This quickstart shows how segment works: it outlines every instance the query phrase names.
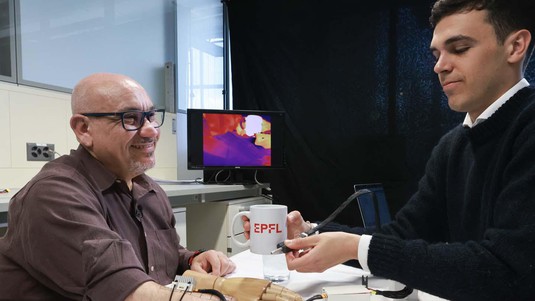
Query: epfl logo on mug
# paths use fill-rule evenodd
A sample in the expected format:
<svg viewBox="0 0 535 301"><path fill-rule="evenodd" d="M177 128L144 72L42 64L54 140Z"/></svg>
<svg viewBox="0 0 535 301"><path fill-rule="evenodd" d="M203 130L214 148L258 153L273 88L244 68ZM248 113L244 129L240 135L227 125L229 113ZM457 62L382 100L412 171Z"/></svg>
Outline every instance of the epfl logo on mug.
<svg viewBox="0 0 535 301"><path fill-rule="evenodd" d="M277 248L277 244L284 241L287 236L286 223L287 213L287 209L286 205L270 204L251 205L249 211L244 211L240 212L233 217L232 224L232 228L233 230L237 220L241 220L240 216L244 215L247 216L251 223L250 239L244 243L235 239L235 233L232 233L232 240L238 245L244 247L249 246L252 253L266 255L270 255L272 251Z"/></svg>
<svg viewBox="0 0 535 301"><path fill-rule="evenodd" d="M283 232L279 224L268 224L257 223L253 224L253 232L256 233L263 233L267 231L269 233L273 233L271 232L277 233L281 233Z"/></svg>

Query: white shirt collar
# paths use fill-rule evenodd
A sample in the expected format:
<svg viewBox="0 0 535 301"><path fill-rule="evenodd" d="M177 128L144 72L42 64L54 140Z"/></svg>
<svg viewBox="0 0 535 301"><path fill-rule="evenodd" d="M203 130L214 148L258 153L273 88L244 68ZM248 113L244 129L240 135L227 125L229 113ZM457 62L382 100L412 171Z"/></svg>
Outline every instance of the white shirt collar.
<svg viewBox="0 0 535 301"><path fill-rule="evenodd" d="M516 93L523 88L529 86L529 82L524 78L521 80L495 101L476 118L475 122L472 123L471 119L468 113L466 115L462 126L470 127L470 128L476 125L490 117L493 114Z"/></svg>

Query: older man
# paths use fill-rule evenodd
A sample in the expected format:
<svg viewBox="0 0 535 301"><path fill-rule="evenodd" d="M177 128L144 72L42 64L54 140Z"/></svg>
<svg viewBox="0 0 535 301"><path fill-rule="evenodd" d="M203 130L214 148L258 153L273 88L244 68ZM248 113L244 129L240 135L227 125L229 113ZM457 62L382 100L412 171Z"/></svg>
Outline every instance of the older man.
<svg viewBox="0 0 535 301"><path fill-rule="evenodd" d="M8 232L0 241L0 300L169 300L172 291L161 286L171 282L175 276L189 269L223 275L234 270L235 266L224 254L212 250L203 253L190 251L181 246L174 227L174 216L165 192L144 172L155 165L155 151L164 117L164 111L155 109L145 90L134 80L124 75L101 73L88 76L79 82L72 92L72 115L70 125L80 144L78 149L49 163L12 199L9 211Z"/></svg>

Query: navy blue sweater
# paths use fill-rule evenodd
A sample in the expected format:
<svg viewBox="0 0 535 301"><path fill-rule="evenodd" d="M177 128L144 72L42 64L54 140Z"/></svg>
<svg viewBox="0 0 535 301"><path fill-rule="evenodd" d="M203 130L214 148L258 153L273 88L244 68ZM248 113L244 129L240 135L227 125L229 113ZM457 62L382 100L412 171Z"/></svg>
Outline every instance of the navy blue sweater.
<svg viewBox="0 0 535 301"><path fill-rule="evenodd" d="M433 151L417 191L403 208L397 213L393 222L382 227L378 233L373 234L368 255L368 265L372 274L398 281L414 288L445 298L455 300L535 300L535 88L527 87L518 92L488 119L472 128L467 128L460 125L443 136ZM363 229L345 229L360 234Z"/></svg>

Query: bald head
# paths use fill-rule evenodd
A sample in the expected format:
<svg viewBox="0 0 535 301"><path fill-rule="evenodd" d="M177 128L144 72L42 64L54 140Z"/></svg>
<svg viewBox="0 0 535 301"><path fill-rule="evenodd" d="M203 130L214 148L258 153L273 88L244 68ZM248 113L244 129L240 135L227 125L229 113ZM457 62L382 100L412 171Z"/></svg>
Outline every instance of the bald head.
<svg viewBox="0 0 535 301"><path fill-rule="evenodd" d="M70 126L81 146L119 178L125 180L131 188L131 180L155 165L154 151L160 134L159 125L146 118L151 117L150 112L154 109L154 105L143 87L131 78L124 75L105 73L95 73L81 80L73 90L71 101L73 115L70 120ZM128 125L141 123L140 127L132 130L125 127L125 115ZM163 112L159 111L159 120L163 121Z"/></svg>
<svg viewBox="0 0 535 301"><path fill-rule="evenodd" d="M92 112L99 112L106 108L114 107L125 97L134 94L142 94L146 97L146 92L139 83L127 76L119 74L105 73L96 73L84 78L74 87L71 98L71 106L73 114Z"/></svg>

